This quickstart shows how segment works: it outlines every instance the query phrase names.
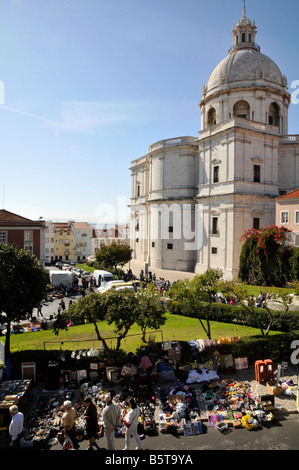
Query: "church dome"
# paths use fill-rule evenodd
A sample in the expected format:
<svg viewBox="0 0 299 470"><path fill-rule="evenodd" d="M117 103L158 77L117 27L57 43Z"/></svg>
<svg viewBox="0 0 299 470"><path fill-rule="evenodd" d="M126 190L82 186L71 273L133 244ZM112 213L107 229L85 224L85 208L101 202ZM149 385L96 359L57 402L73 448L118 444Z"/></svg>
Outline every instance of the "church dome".
<svg viewBox="0 0 299 470"><path fill-rule="evenodd" d="M210 76L206 85L206 97L213 94L218 91L255 85L264 83L266 85L282 90L285 85L285 78L278 67L273 60L256 49L245 47L231 52L228 56L217 65Z"/></svg>
<svg viewBox="0 0 299 470"><path fill-rule="evenodd" d="M273 90L280 92L286 92L287 86L287 80L273 60L260 52L260 47L255 41L257 30L254 20L253 23L247 16L244 2L243 16L232 30L233 42L233 47L228 51L228 56L217 65L210 76L206 85L203 91L203 98L208 98L219 92L229 92L234 89L256 86L263 87L269 87Z"/></svg>

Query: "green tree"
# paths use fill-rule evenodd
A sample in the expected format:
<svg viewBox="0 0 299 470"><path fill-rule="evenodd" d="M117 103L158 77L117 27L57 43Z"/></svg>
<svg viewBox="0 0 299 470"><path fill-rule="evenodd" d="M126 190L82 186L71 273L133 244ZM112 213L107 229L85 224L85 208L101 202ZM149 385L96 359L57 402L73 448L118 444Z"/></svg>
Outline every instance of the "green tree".
<svg viewBox="0 0 299 470"><path fill-rule="evenodd" d="M116 349L120 349L121 342L127 335L130 329L138 319L139 311L139 300L135 292L127 290L123 290L119 291L115 290L111 290L106 294L107 302L107 310L105 319L109 325L114 324L114 331L117 336L117 344Z"/></svg>
<svg viewBox="0 0 299 470"><path fill-rule="evenodd" d="M68 310L57 317L54 323L54 331L57 336L60 330L67 330L70 322L74 325L81 324L86 322L91 323L94 325L95 330L98 340L102 342L104 347L108 348L105 340L101 334L97 323L105 321L107 310L107 296L93 292L71 305Z"/></svg>
<svg viewBox="0 0 299 470"><path fill-rule="evenodd" d="M46 296L46 290L49 283L49 274L47 270L43 268L37 258L28 251L17 248L11 245L0 244L0 322L6 325L5 358L10 359L10 331L12 322L19 322L31 318L33 311Z"/></svg>
<svg viewBox="0 0 299 470"><path fill-rule="evenodd" d="M139 290L137 296L139 303L139 310L137 318L137 323L141 328L142 334L142 338L143 342L146 342L146 329L156 330L165 324L166 321L165 310L161 302L159 294L151 282L146 288Z"/></svg>
<svg viewBox="0 0 299 470"><path fill-rule="evenodd" d="M270 331L287 313L294 299L292 295L282 289L276 288L270 288L264 289L264 299L262 303L262 307L267 313L267 322L265 327L259 317L258 309L255 306L255 300L250 293L247 284L240 284L232 283L231 286L232 291L237 297L240 303L241 308L250 316L253 317L256 325L260 330L262 336L268 336ZM298 286L293 285L295 295L298 295L299 291ZM275 314L279 311L279 315Z"/></svg>
<svg viewBox="0 0 299 470"><path fill-rule="evenodd" d="M291 262L292 276L293 280L298 281L299 281L299 248L295 248L293 254Z"/></svg>
<svg viewBox="0 0 299 470"><path fill-rule="evenodd" d="M133 250L127 244L123 243L113 243L107 246L103 246L97 251L95 256L96 258L94 265L97 269L102 269L118 273L118 268L121 268L131 260Z"/></svg>
<svg viewBox="0 0 299 470"><path fill-rule="evenodd" d="M195 276L192 280L187 279L177 282L171 287L169 295L173 301L177 301L182 312L187 311L194 317L198 319L208 338L211 339L211 328L210 319L211 305L215 300L216 294L221 292L224 294L229 292L230 288L227 283L223 280L223 272L219 269L209 269L204 274Z"/></svg>

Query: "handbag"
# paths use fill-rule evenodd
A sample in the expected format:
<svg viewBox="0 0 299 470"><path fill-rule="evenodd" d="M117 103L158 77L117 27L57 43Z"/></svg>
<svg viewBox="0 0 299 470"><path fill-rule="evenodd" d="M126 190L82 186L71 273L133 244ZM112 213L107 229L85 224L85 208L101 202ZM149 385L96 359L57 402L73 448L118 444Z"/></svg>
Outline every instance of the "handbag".
<svg viewBox="0 0 299 470"><path fill-rule="evenodd" d="M73 444L70 438L68 437L66 437L63 444L63 450L69 450L73 448Z"/></svg>

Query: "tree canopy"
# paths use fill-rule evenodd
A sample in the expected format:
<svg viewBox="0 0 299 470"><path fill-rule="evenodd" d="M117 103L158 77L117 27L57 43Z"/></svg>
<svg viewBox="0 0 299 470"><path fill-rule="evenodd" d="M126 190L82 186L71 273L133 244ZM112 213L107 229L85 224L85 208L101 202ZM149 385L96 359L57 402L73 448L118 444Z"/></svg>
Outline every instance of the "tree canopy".
<svg viewBox="0 0 299 470"><path fill-rule="evenodd" d="M109 245L102 246L95 254L96 259L94 267L110 271L118 272L118 267L122 268L126 264L131 260L133 250L127 244L119 242L120 243L112 243Z"/></svg>
<svg viewBox="0 0 299 470"><path fill-rule="evenodd" d="M211 327L210 318L211 305L215 300L216 294L221 292L224 294L229 291L226 283L223 279L223 272L219 269L210 269L201 275L196 275L192 280L186 279L179 281L172 285L169 295L173 301L178 302L182 311L186 310L192 313L192 316L198 318L208 338L211 339Z"/></svg>
<svg viewBox="0 0 299 470"><path fill-rule="evenodd" d="M280 322L281 320L287 313L294 300L294 295L299 295L299 287L297 284L293 284L294 291L293 295L281 289L277 288L272 288L262 289L264 290L262 302L262 307L267 313L267 322L265 328L259 318L258 311L255 306L256 301L249 291L248 287L245 283L240 284L231 282L231 289L238 299L241 307L246 313L253 317L256 325L260 330L262 336L268 336L270 331L274 325ZM273 314L279 310L280 315L275 315Z"/></svg>
<svg viewBox="0 0 299 470"><path fill-rule="evenodd" d="M10 353L10 327L12 322L17 322L28 319L32 316L33 309L37 307L41 301L45 298L47 285L49 284L49 275L47 270L43 268L37 258L28 251L16 248L12 245L4 244L0 244L0 319L1 323L6 324L6 330L5 355L8 360Z"/></svg>
<svg viewBox="0 0 299 470"><path fill-rule="evenodd" d="M86 322L93 323L96 331L98 340L102 342L104 347L108 349L105 339L100 332L101 322L106 322L110 325L114 325L114 331L117 336L117 344L116 349L120 348L121 342L127 335L130 329L135 323L141 328L143 341L145 341L146 328L152 329L158 328L165 323L164 310L157 298L157 296L146 290L141 289L138 293L127 290L112 290L102 294L93 292L76 302L66 311L57 318L54 325L54 331L58 335L60 329L68 329L70 324L77 324Z"/></svg>

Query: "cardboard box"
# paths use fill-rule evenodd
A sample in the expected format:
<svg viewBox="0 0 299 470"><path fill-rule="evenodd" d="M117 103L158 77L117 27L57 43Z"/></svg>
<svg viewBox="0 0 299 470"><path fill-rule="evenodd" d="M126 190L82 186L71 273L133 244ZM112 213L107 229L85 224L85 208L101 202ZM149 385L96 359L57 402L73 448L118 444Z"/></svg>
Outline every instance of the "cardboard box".
<svg viewBox="0 0 299 470"><path fill-rule="evenodd" d="M284 392L284 388L276 384L278 383L274 381L270 381L266 383L269 393L273 395L282 395Z"/></svg>

